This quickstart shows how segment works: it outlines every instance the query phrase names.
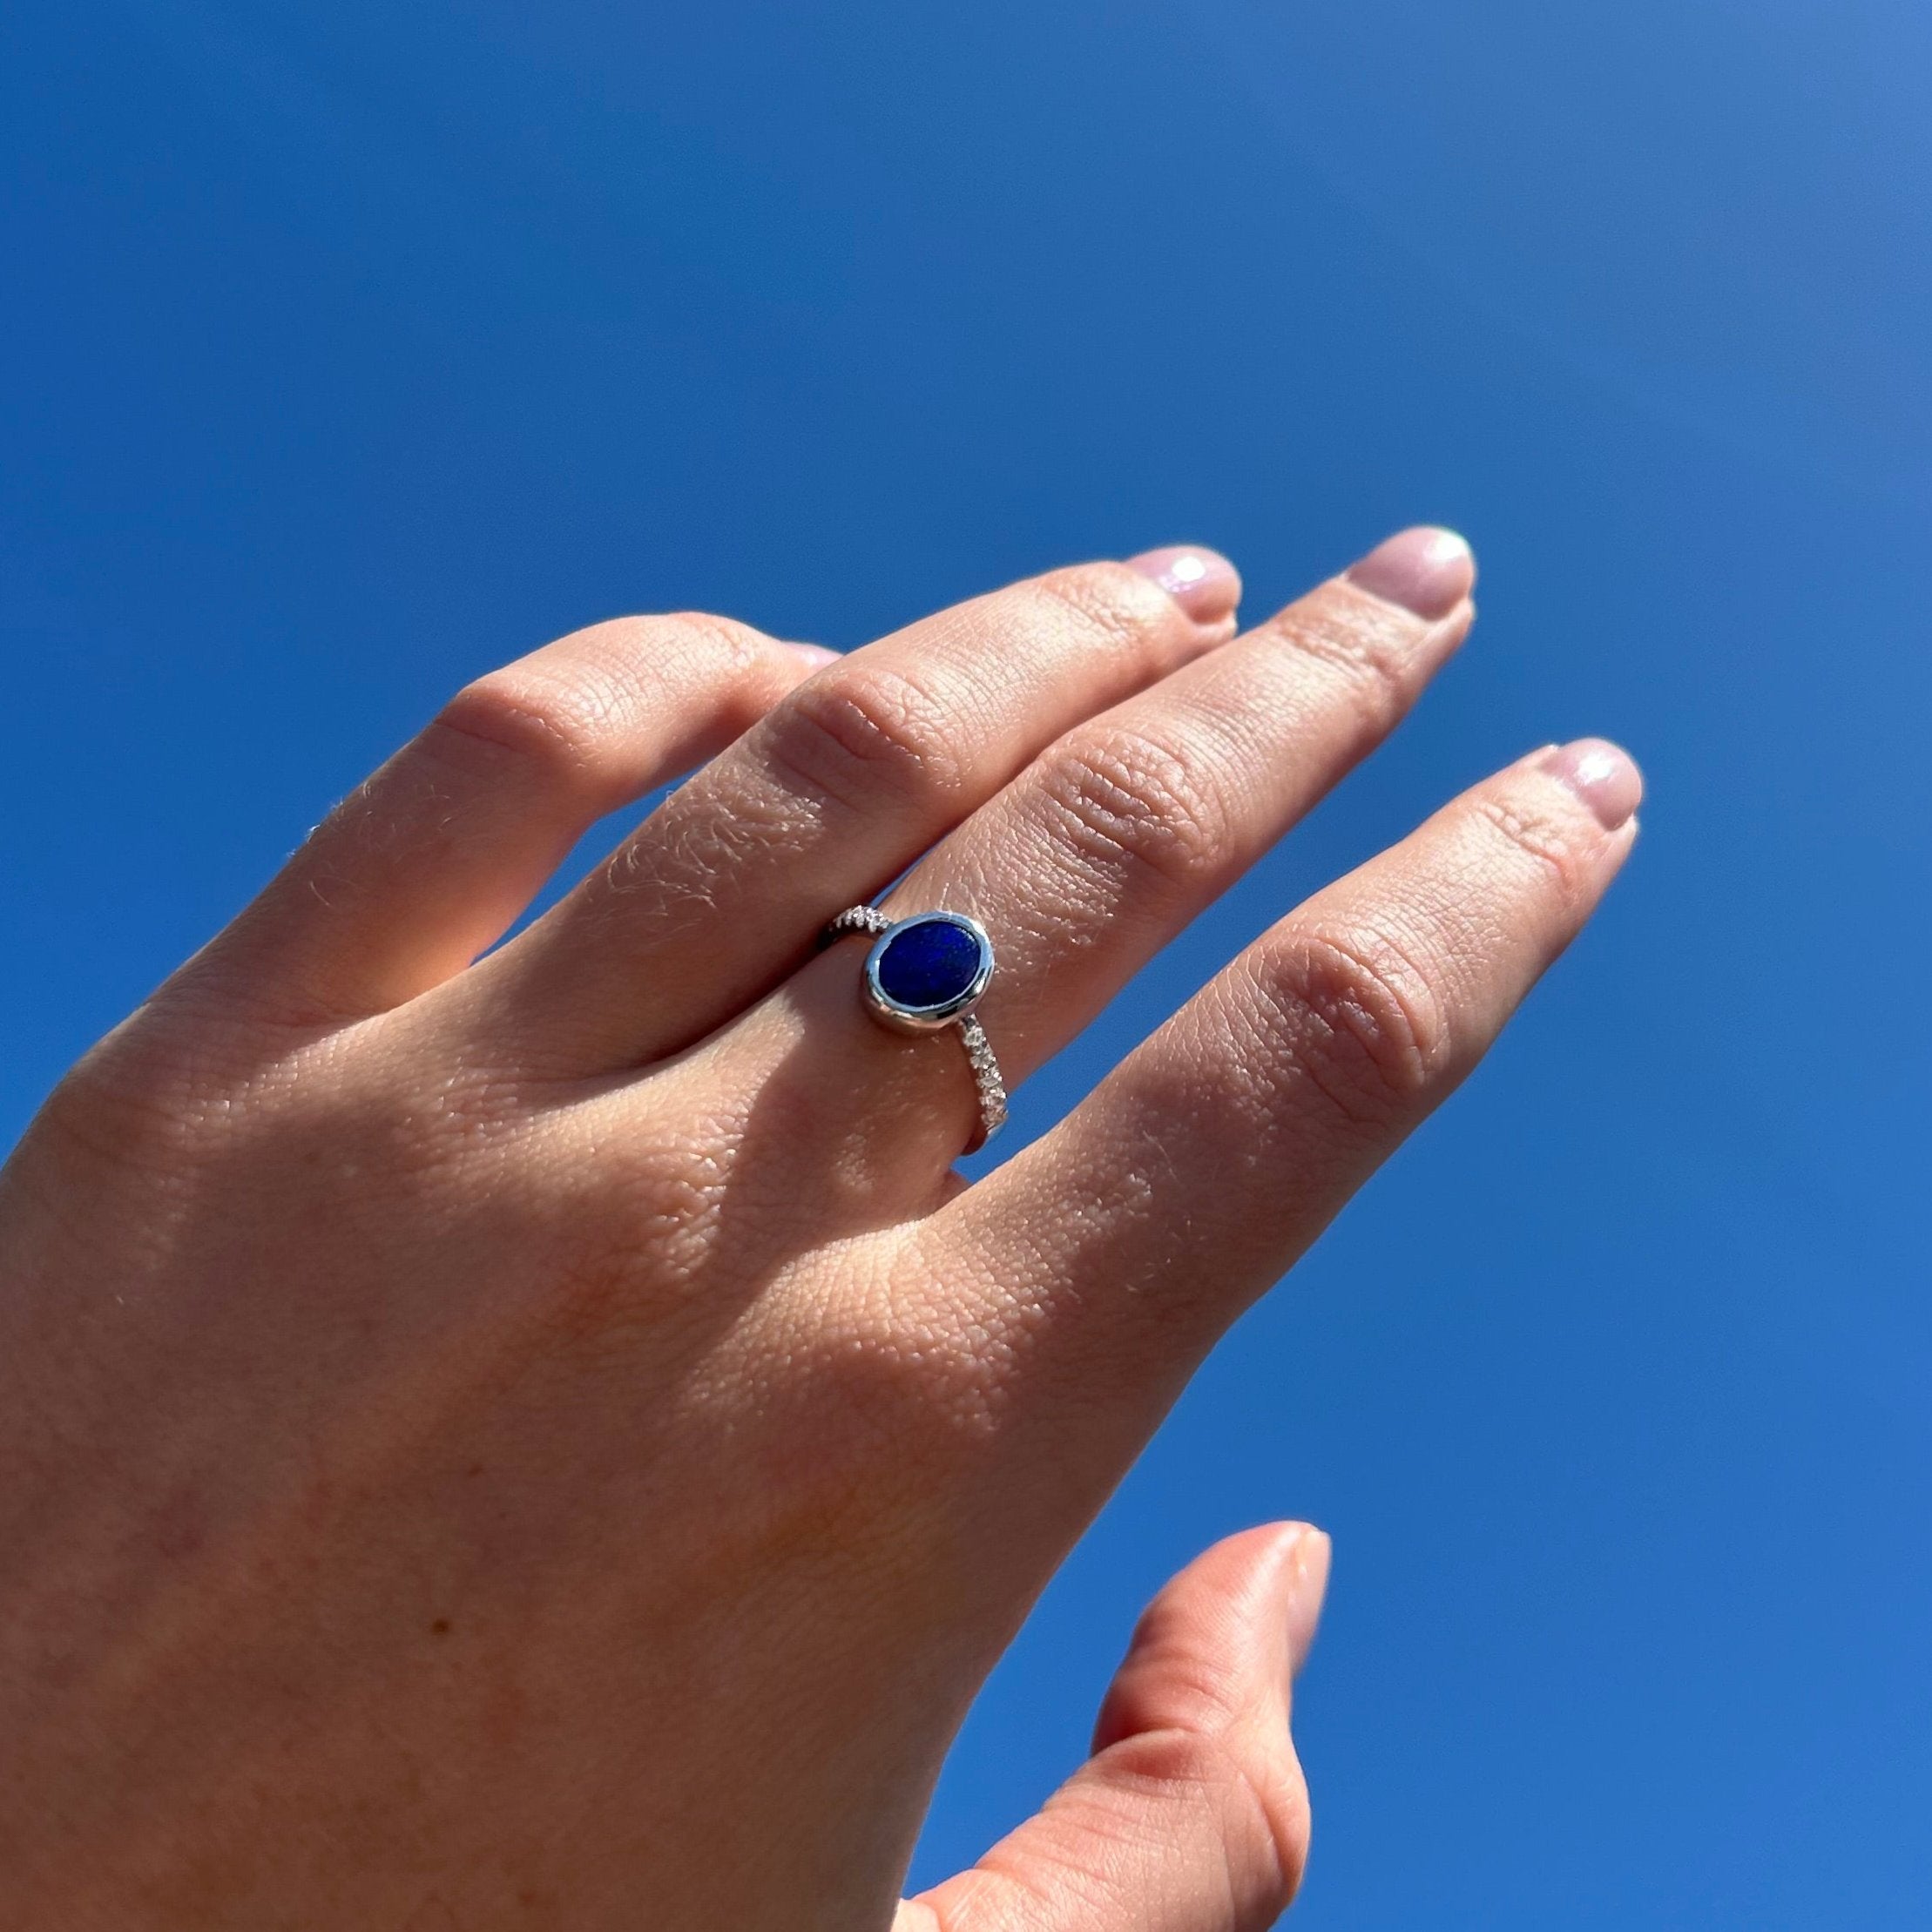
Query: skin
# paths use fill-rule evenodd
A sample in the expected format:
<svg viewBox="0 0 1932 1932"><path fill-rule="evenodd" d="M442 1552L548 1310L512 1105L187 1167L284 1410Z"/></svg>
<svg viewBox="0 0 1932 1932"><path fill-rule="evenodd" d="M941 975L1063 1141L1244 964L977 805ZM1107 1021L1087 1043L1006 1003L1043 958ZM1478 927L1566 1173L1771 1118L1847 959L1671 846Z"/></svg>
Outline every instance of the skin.
<svg viewBox="0 0 1932 1932"><path fill-rule="evenodd" d="M1318 1530L1273 1523L1209 1550L1147 1611L1099 1718L1093 1755L1048 1807L972 1870L903 1905L896 1893L938 1765L969 1701L1038 1592L1214 1341L1469 1067L1596 904L1635 838L1635 768L1598 742L1530 753L1279 922L1055 1129L970 1187L950 1171L976 1116L957 1038L889 1035L860 1009L858 942L814 951L822 922L915 866L887 909L954 906L988 924L1000 964L980 1014L1016 1085L1392 727L1469 629L1473 567L1459 538L1411 531L1242 636L1233 567L1199 551L1071 568L956 608L836 660L710 617L632 619L583 631L480 680L327 819L252 908L71 1071L0 1178L0 1923L25 1931L723 1928L740 1932L1249 1932L1287 1905L1306 1857L1309 1809L1287 1729L1288 1684L1314 1634L1329 1555ZM567 900L490 951L585 826L694 765L699 769Z"/></svg>

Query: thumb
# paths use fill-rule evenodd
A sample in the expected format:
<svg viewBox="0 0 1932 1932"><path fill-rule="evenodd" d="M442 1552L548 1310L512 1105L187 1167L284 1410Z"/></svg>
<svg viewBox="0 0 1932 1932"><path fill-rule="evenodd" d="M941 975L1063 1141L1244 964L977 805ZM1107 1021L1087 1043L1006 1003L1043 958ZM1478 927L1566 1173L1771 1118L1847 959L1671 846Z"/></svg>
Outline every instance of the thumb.
<svg viewBox="0 0 1932 1932"><path fill-rule="evenodd" d="M894 1932L1255 1932L1273 1923L1293 1897L1305 1861L1309 1831L1306 1788L1288 1732L1289 1685L1312 1640L1329 1570L1329 1539L1304 1523L1255 1528L1216 1544L1165 1586L1142 1618L1098 1716L1092 1757L1035 1815L990 1851L978 1865L902 1906Z"/></svg>

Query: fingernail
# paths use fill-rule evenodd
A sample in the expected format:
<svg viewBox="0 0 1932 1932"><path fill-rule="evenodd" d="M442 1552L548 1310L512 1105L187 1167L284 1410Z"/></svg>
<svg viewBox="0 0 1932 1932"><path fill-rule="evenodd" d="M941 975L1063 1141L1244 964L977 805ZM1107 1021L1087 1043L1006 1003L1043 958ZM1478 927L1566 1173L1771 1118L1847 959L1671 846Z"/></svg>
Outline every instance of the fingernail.
<svg viewBox="0 0 1932 1932"><path fill-rule="evenodd" d="M814 669L838 660L842 654L835 649L811 643L788 642L785 647Z"/></svg>
<svg viewBox="0 0 1932 1932"><path fill-rule="evenodd" d="M1644 787L1641 773L1631 756L1619 746L1601 739L1587 738L1557 747L1539 760L1540 768L1558 779L1590 807L1605 830L1617 831L1631 819L1641 800Z"/></svg>
<svg viewBox="0 0 1932 1932"><path fill-rule="evenodd" d="M1230 561L1213 551L1194 546L1172 546L1150 551L1128 559L1128 566L1159 584L1199 624L1220 622L1233 613L1239 605L1241 591L1240 576Z"/></svg>
<svg viewBox="0 0 1932 1932"><path fill-rule="evenodd" d="M1295 1584L1290 1598L1289 1623L1289 1648L1292 1669L1298 1673L1313 1644L1324 1603L1332 1557L1332 1540L1322 1531L1311 1526L1304 1528L1294 1546L1290 1559L1296 1571Z"/></svg>
<svg viewBox="0 0 1932 1932"><path fill-rule="evenodd" d="M1347 578L1357 586L1428 621L1447 617L1472 591L1476 574L1470 546L1459 534L1446 529L1425 526L1407 530L1386 540L1347 571Z"/></svg>

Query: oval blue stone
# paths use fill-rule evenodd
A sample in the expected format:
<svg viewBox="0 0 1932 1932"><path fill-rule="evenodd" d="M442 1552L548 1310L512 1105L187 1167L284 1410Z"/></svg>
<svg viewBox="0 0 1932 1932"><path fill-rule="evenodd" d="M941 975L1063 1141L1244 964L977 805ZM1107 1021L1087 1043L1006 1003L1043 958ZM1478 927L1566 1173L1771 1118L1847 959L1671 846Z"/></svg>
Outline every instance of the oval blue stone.
<svg viewBox="0 0 1932 1932"><path fill-rule="evenodd" d="M981 943L969 930L949 920L935 919L913 924L892 937L879 957L876 971L879 986L890 999L902 1006L917 1010L938 1008L966 993L982 968Z"/></svg>

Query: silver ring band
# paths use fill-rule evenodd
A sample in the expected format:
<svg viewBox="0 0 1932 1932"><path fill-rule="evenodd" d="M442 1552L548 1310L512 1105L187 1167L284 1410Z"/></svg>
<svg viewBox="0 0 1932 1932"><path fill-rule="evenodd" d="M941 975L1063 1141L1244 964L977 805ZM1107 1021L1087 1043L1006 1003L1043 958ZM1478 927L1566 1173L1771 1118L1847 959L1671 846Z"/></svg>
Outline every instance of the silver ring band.
<svg viewBox="0 0 1932 1932"><path fill-rule="evenodd" d="M881 1024L895 1030L917 1034L955 1027L964 1048L978 1096L980 1128L966 1152L983 1146L1005 1122L1009 1108L1006 1089L990 1039L972 1010L990 983L994 963L990 940L977 922L960 914L936 910L895 921L873 906L856 906L841 913L824 928L821 945L861 933L875 941L866 962L861 993L868 1010Z"/></svg>

